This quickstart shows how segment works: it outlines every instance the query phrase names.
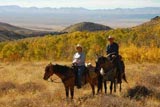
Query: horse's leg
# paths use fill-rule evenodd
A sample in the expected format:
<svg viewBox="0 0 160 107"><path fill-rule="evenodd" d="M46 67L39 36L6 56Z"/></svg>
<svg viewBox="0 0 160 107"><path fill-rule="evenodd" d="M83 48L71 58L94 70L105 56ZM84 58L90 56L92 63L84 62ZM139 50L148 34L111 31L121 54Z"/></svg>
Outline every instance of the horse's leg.
<svg viewBox="0 0 160 107"><path fill-rule="evenodd" d="M98 84L97 95L99 93L100 87L100 76L98 76Z"/></svg>
<svg viewBox="0 0 160 107"><path fill-rule="evenodd" d="M74 96L74 86L70 88L70 92L71 98L72 100Z"/></svg>
<svg viewBox="0 0 160 107"><path fill-rule="evenodd" d="M122 86L122 79L124 74L123 74L120 79L120 90L119 90L121 93L122 88L121 84Z"/></svg>
<svg viewBox="0 0 160 107"><path fill-rule="evenodd" d="M107 81L104 81L104 83L105 95L107 92Z"/></svg>
<svg viewBox="0 0 160 107"><path fill-rule="evenodd" d="M121 87L122 79L122 75L121 77L119 73L118 75L117 79L117 83L119 84L120 87L119 90L121 93Z"/></svg>
<svg viewBox="0 0 160 107"><path fill-rule="evenodd" d="M114 80L114 92L116 92L116 80Z"/></svg>
<svg viewBox="0 0 160 107"><path fill-rule="evenodd" d="M95 94L95 88L94 84L90 84L92 89L92 93L94 97Z"/></svg>
<svg viewBox="0 0 160 107"><path fill-rule="evenodd" d="M111 80L110 87L110 94L112 94L112 92L113 82Z"/></svg>
<svg viewBox="0 0 160 107"><path fill-rule="evenodd" d="M66 87L65 85L66 97L67 99L69 96L69 87Z"/></svg>
<svg viewBox="0 0 160 107"><path fill-rule="evenodd" d="M101 89L101 93L102 91L102 76L98 76L98 86L97 95Z"/></svg>
<svg viewBox="0 0 160 107"><path fill-rule="evenodd" d="M120 82L120 91L119 89L120 93L122 89L121 84Z"/></svg>

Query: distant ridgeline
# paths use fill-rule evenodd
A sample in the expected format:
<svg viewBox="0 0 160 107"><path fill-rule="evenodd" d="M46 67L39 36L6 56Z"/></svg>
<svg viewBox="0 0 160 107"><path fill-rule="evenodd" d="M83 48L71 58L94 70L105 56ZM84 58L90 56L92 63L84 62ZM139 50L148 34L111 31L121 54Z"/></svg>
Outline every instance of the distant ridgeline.
<svg viewBox="0 0 160 107"><path fill-rule="evenodd" d="M49 34L54 34L52 35L61 34L64 32L56 32L40 31L32 30L28 29L15 26L11 25L7 23L4 23L0 22L0 42L3 41L15 40L20 39L31 37L42 36Z"/></svg>
<svg viewBox="0 0 160 107"><path fill-rule="evenodd" d="M94 23L88 22L84 22L76 24L75 24L68 27L61 32L67 32L71 33L69 32L82 31L80 32L85 31L91 31L89 32L94 31L98 31L107 30L111 30L111 28L107 26Z"/></svg>
<svg viewBox="0 0 160 107"><path fill-rule="evenodd" d="M44 36L46 37L41 37L29 38L15 41L5 42L0 43L0 59L4 61L11 61L26 60L30 61L41 60L51 60L49 61L58 60L71 60L73 55L75 51L75 45L78 43L82 44L82 45L87 56L87 60L94 60L95 58L95 54L101 54L105 55L106 46L107 42L107 38L109 35L113 35L118 43L120 44L120 52L123 57L125 61L136 62L160 62L160 17L157 16L150 21L138 26L132 28L118 29L114 29L102 31L97 31L93 32L83 31L85 32L76 31L72 33L68 33L60 35L55 36L49 35Z"/></svg>

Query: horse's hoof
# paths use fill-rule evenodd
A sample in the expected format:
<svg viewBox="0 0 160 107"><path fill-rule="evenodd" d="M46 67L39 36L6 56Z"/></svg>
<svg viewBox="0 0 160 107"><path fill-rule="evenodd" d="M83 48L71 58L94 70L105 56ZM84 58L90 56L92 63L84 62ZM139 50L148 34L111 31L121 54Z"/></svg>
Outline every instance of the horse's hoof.
<svg viewBox="0 0 160 107"><path fill-rule="evenodd" d="M71 102L75 101L73 100L75 99L71 98Z"/></svg>

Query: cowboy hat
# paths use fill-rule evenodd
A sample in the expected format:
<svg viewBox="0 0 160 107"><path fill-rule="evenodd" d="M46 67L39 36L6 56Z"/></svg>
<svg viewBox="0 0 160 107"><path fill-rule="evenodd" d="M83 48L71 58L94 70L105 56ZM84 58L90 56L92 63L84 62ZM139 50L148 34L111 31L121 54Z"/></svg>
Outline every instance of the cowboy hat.
<svg viewBox="0 0 160 107"><path fill-rule="evenodd" d="M79 44L77 44L76 47L76 49L80 47L81 48L83 47Z"/></svg>
<svg viewBox="0 0 160 107"><path fill-rule="evenodd" d="M108 41L110 39L114 39L114 37L110 35L109 37L108 35Z"/></svg>

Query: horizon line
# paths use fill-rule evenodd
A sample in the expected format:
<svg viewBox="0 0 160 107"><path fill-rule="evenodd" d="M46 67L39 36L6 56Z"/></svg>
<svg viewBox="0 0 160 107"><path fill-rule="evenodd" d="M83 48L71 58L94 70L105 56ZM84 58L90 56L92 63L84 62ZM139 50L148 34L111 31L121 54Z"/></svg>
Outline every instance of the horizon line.
<svg viewBox="0 0 160 107"><path fill-rule="evenodd" d="M88 10L108 10L121 9L136 9L149 8L160 8L160 5L159 7L155 6L157 7L152 6L148 7L141 7L129 8L123 7L125 8L120 7L114 8L93 8L79 7L68 7L70 6L62 7L52 7L48 6L44 7L32 6L27 6L13 5L0 5L0 7L8 7L6 6L10 7L13 6L23 8L36 8L41 9L48 8L53 9L57 9L70 8L78 8L76 9L80 8Z"/></svg>

